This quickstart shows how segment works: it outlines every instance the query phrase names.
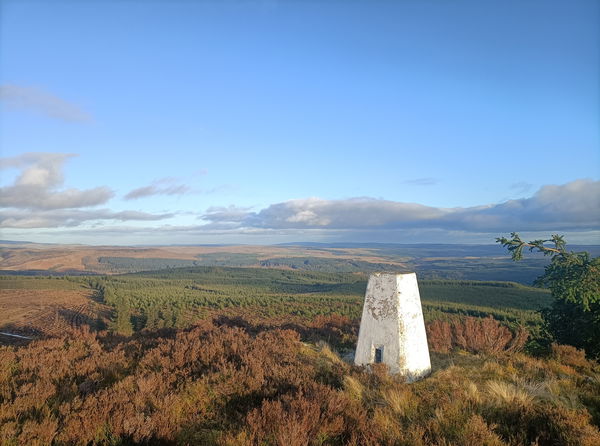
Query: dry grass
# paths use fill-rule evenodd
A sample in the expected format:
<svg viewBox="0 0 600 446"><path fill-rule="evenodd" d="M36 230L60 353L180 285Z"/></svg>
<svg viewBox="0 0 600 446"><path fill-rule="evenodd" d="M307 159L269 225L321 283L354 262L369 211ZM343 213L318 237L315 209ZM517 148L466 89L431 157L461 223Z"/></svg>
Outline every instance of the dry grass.
<svg viewBox="0 0 600 446"><path fill-rule="evenodd" d="M499 406L517 406L527 407L531 405L534 400L534 395L526 388L510 383L502 381L489 381L486 386L488 401Z"/></svg>
<svg viewBox="0 0 600 446"><path fill-rule="evenodd" d="M344 389L349 396L353 399L358 401L362 400L365 389L364 385L357 379L349 375L345 375L343 381L343 385Z"/></svg>
<svg viewBox="0 0 600 446"><path fill-rule="evenodd" d="M394 414L395 415L410 420L417 414L418 399L416 397L408 387L403 387L401 388L391 388L383 390L382 393L383 399Z"/></svg>
<svg viewBox="0 0 600 446"><path fill-rule="evenodd" d="M321 354L324 357L333 363L340 365L345 363L341 358L337 352L333 351L329 345L323 341L319 341L316 345L317 349Z"/></svg>

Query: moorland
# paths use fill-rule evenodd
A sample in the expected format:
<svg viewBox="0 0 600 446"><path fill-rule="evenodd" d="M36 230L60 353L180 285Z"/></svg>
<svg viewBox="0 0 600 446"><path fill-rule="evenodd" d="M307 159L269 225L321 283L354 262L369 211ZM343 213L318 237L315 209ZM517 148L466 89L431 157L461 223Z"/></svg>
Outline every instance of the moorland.
<svg viewBox="0 0 600 446"><path fill-rule="evenodd" d="M6 274L33 275L43 275L117 274L182 267L205 266L219 266L286 269L328 272L414 271L422 278L432 279L503 280L529 284L541 273L548 260L541 255L531 255L517 266L506 255L499 245L424 244L420 245L350 243L338 244L303 243L263 246L241 245L153 246L128 247L42 244L0 241L1 273ZM573 249L590 251L594 255L600 254L597 246L573 246Z"/></svg>
<svg viewBox="0 0 600 446"><path fill-rule="evenodd" d="M514 265L491 247L437 246L303 246L251 247L170 247L114 248L62 247L52 254L52 246L5 246L0 284L0 332L16 334L30 339L0 335L0 438L1 444L190 444L251 445L600 445L600 365L573 347L550 343L538 310L553 302L548 290L529 286L529 276L542 272L545 259L537 257L524 265ZM430 377L410 385L378 365L365 369L351 364L368 272L372 270L417 270L433 369ZM74 258L85 259L77 270ZM181 264L164 260L200 262ZM526 273L511 275L522 267ZM85 265L104 265L97 270Z"/></svg>

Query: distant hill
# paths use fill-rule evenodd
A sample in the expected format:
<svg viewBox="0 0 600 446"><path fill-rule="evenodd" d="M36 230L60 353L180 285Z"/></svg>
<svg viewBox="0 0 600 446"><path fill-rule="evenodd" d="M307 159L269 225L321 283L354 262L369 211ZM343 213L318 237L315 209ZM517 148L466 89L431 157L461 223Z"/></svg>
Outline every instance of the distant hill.
<svg viewBox="0 0 600 446"><path fill-rule="evenodd" d="M0 245L1 271L7 274L48 275L81 274L116 274L186 267L207 266L244 267L332 272L416 271L423 279L504 280L529 284L542 273L549 259L535 253L516 265L499 245L436 244L300 243L261 246L239 245L167 246L137 246L133 247L44 244L6 241ZM573 250L585 249L595 254L600 252L600 247L572 246Z"/></svg>

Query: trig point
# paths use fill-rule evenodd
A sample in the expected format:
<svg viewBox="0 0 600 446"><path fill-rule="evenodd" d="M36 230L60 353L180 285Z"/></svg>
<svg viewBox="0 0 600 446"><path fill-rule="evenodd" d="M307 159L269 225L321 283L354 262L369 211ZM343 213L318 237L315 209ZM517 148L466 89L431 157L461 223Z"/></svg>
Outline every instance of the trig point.
<svg viewBox="0 0 600 446"><path fill-rule="evenodd" d="M417 281L415 273L400 274L388 273L376 273L369 277L365 297L355 357L355 363L360 366L375 363L384 363L388 365L391 373L405 375L410 383L422 378L431 372L431 367L426 333Z"/></svg>

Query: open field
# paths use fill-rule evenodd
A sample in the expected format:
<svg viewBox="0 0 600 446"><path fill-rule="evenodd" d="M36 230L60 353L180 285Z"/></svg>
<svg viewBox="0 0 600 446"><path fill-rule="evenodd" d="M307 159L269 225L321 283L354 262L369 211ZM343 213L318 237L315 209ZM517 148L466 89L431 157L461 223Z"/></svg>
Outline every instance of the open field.
<svg viewBox="0 0 600 446"><path fill-rule="evenodd" d="M102 328L110 316L110 308L95 300L95 291L81 283L62 279L24 279L3 276L0 280L0 332L7 332L36 338L61 335L68 329L87 325L94 329ZM0 344L17 343L24 343L17 338L0 335Z"/></svg>

